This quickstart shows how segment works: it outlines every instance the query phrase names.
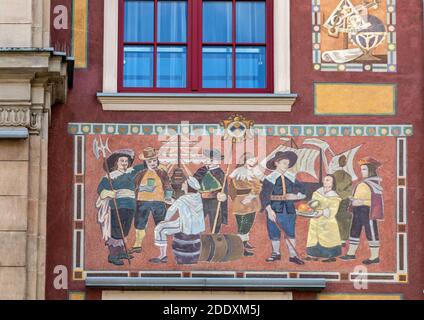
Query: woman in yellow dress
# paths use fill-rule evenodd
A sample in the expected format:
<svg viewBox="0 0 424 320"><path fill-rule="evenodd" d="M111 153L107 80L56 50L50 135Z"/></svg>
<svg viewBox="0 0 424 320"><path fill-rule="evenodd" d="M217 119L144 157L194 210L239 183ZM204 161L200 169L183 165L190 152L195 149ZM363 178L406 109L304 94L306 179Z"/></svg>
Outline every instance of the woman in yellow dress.
<svg viewBox="0 0 424 320"><path fill-rule="evenodd" d="M335 177L332 175L326 175L323 180L323 187L322 187L313 193L312 200L316 200L318 205L314 210L319 213L310 221L308 234L307 247L307 260L311 261L312 260L316 261L323 257L322 262L332 262L336 261L336 257L341 255L341 241L338 224L336 219L336 215L338 211L341 200L340 196L335 192L336 188Z"/></svg>

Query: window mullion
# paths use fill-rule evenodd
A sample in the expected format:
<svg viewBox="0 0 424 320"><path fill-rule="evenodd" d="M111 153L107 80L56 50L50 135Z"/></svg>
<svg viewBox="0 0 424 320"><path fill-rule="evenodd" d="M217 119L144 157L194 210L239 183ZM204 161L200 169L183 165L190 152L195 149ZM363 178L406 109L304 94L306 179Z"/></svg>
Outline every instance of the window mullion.
<svg viewBox="0 0 424 320"><path fill-rule="evenodd" d="M192 14L191 18L192 30L192 57L191 61L192 75L192 84L191 91L199 91L200 79L201 73L198 72L201 68L201 62L200 58L202 47L202 19L202 0L196 0L192 2Z"/></svg>
<svg viewBox="0 0 424 320"><path fill-rule="evenodd" d="M154 45L153 52L153 57L154 61L153 68L153 88L157 88L157 42L157 32L158 12L158 0L154 0L154 39L153 47Z"/></svg>

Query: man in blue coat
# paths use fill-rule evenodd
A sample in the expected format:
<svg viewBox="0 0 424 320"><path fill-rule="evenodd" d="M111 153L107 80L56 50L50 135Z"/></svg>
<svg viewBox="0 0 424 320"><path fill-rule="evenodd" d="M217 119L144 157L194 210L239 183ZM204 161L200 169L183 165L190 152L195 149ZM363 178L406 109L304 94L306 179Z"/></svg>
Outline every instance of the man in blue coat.
<svg viewBox="0 0 424 320"><path fill-rule="evenodd" d="M296 211L294 202L306 198L304 187L288 170L296 164L298 156L292 151L276 152L273 158L268 161L266 165L268 169L274 171L264 181L260 197L261 199L262 209L267 213L267 227L268 233L272 246L272 253L270 257L265 260L269 262L281 260L280 245L281 234L280 227L286 235L286 244L290 255L289 261L302 266L305 263L297 256L295 248L296 244L295 237L295 233Z"/></svg>
<svg viewBox="0 0 424 320"><path fill-rule="evenodd" d="M133 257L127 255L124 250L124 237L127 237L134 217L136 206L135 194L134 190L135 186L135 178L138 173L146 167L144 163L132 167L134 159L134 151L129 149L124 149L113 152L105 161L104 170L109 172L109 178L106 174L100 181L97 192L99 196L96 203L98 211L98 222L101 227L103 240L109 249L108 263L120 266L125 264L122 261Z"/></svg>

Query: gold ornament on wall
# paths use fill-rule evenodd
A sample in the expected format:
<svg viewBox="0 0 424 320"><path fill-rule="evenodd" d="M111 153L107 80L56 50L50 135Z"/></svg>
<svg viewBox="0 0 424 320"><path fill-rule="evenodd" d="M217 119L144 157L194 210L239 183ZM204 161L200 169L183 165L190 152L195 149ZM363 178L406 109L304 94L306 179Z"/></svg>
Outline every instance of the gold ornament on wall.
<svg viewBox="0 0 424 320"><path fill-rule="evenodd" d="M253 128L254 124L254 121L248 119L242 115L236 114L231 116L226 120L222 120L221 125L225 128L224 141L231 138L233 143L236 143L244 141L248 139L252 139L254 136Z"/></svg>

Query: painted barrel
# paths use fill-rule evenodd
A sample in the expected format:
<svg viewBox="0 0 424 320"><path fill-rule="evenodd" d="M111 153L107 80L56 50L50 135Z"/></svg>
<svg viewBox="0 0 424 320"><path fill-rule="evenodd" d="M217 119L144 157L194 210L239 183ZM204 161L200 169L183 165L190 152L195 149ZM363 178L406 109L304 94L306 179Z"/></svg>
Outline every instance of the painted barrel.
<svg viewBox="0 0 424 320"><path fill-rule="evenodd" d="M243 258L244 248L243 243L239 236L234 234L205 234L201 236L201 242L202 246L199 261L216 262L224 262L237 260Z"/></svg>
<svg viewBox="0 0 424 320"><path fill-rule="evenodd" d="M175 261L179 264L197 264L200 255L201 247L201 242L199 234L195 235L189 235L182 233L178 233L174 235L172 246Z"/></svg>

